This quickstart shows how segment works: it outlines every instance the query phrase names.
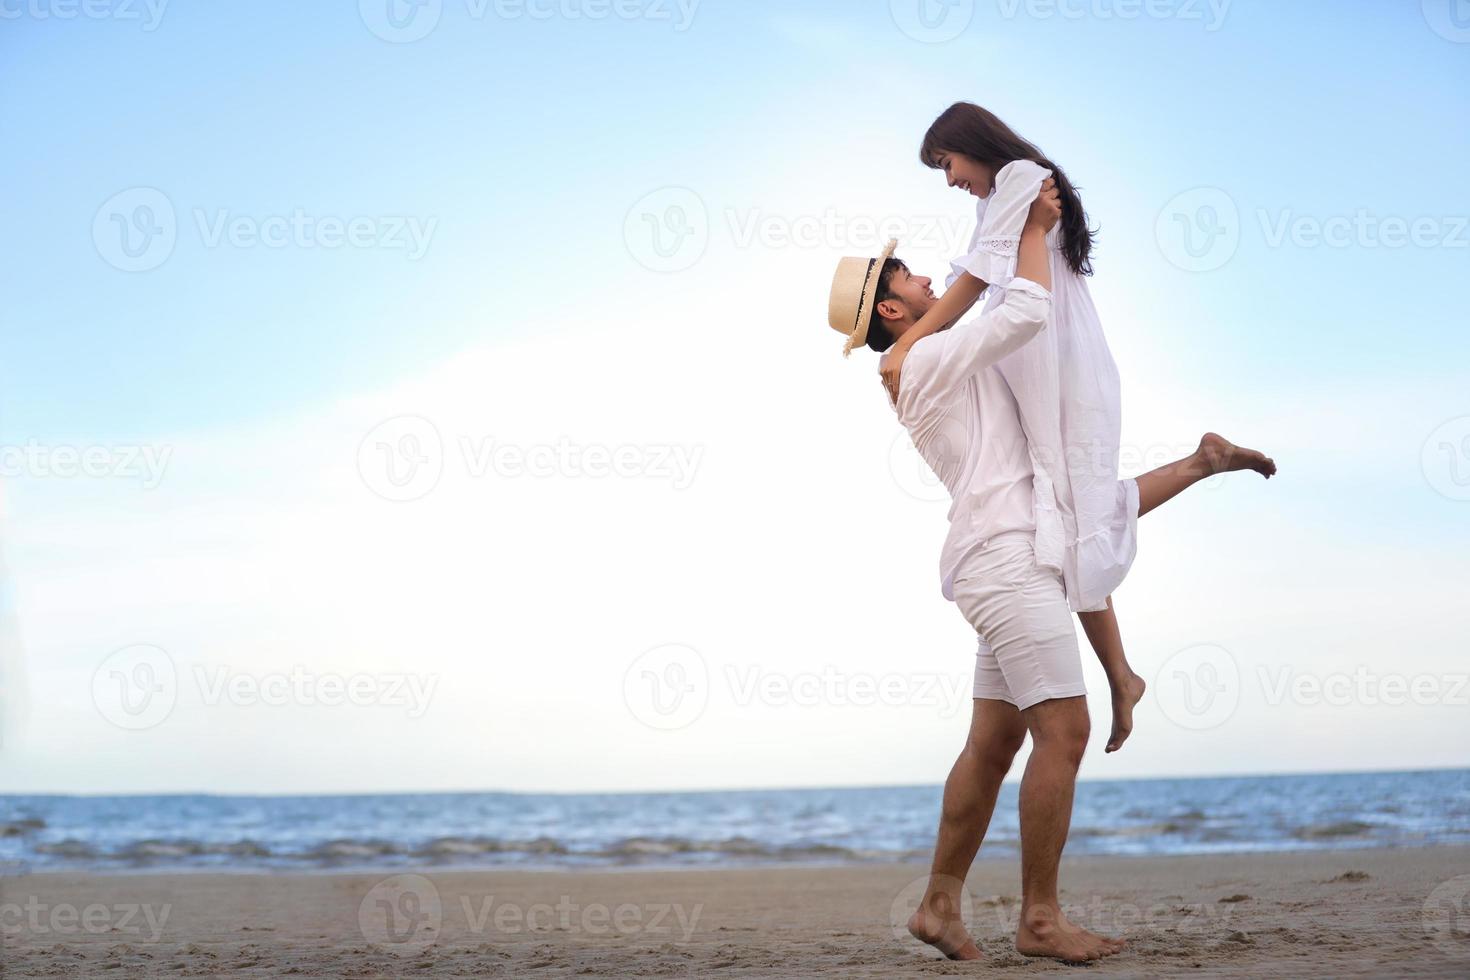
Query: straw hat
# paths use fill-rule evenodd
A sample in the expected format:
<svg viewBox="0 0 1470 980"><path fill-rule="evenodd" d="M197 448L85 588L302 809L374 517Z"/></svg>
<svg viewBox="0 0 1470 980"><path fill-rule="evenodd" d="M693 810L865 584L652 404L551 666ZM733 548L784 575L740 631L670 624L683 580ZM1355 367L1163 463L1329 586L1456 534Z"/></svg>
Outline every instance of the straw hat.
<svg viewBox="0 0 1470 980"><path fill-rule="evenodd" d="M897 239L890 239L878 258L846 257L839 260L833 279L829 300L829 325L848 338L843 350L843 356L848 357L852 349L865 344L881 272L885 263L896 249Z"/></svg>

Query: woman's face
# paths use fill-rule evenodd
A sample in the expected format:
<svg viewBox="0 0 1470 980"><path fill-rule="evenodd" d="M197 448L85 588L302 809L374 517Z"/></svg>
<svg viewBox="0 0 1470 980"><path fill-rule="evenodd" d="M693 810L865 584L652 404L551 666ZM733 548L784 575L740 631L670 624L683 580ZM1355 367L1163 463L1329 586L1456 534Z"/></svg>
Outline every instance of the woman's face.
<svg viewBox="0 0 1470 980"><path fill-rule="evenodd" d="M994 179L994 172L983 163L962 154L946 151L940 156L938 161L946 177L949 186L959 188L974 196L982 198L988 196L992 190Z"/></svg>

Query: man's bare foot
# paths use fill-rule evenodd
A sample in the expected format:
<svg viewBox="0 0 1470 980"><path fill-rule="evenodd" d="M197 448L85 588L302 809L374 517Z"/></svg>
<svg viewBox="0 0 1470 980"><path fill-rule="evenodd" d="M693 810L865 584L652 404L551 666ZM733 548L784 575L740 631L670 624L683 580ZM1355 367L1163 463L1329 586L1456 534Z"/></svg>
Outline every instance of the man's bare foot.
<svg viewBox="0 0 1470 980"><path fill-rule="evenodd" d="M1087 962L1119 953L1125 946L1125 941L1096 934L1077 926L1066 919L1059 910L1047 909L1023 914L1016 938L1016 951L1027 956L1052 958L1071 963Z"/></svg>
<svg viewBox="0 0 1470 980"><path fill-rule="evenodd" d="M1108 753L1117 751L1131 734L1133 727L1133 709L1143 698L1146 688L1146 682L1135 673L1130 673L1130 677L1112 690L1112 728L1104 751Z"/></svg>
<svg viewBox="0 0 1470 980"><path fill-rule="evenodd" d="M1248 469L1253 470L1268 479L1278 471L1274 460L1255 450L1246 449L1236 446L1216 433L1205 433L1196 452L1210 475Z"/></svg>
<svg viewBox="0 0 1470 980"><path fill-rule="evenodd" d="M981 959L983 955L968 933L961 919L957 916L943 916L922 905L910 916L907 929L913 937L937 949L948 958L954 960L970 960Z"/></svg>

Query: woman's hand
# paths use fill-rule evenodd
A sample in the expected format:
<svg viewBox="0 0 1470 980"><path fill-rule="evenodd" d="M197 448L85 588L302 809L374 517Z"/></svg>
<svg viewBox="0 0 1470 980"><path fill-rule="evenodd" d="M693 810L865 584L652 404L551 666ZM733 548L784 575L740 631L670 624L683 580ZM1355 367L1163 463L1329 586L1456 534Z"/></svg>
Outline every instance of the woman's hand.
<svg viewBox="0 0 1470 980"><path fill-rule="evenodd" d="M1041 190L1028 213L1027 224L1040 228L1044 233L1049 231L1056 225L1061 215L1060 195L1057 189L1053 178L1047 178L1041 186Z"/></svg>
<svg viewBox="0 0 1470 980"><path fill-rule="evenodd" d="M891 401L896 405L899 387L901 365L909 347L895 342L883 356L880 363L882 382L889 395Z"/></svg>

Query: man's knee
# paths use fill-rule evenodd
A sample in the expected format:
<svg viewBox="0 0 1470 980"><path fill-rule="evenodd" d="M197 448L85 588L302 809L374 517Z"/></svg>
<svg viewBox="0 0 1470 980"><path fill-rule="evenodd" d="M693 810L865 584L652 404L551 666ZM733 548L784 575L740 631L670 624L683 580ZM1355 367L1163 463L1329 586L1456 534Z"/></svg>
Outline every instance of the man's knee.
<svg viewBox="0 0 1470 980"><path fill-rule="evenodd" d="M1078 697L1042 702L1027 711L1027 719L1037 752L1044 752L1066 760L1075 766L1080 764L1090 737L1090 722L1084 698Z"/></svg>
<svg viewBox="0 0 1470 980"><path fill-rule="evenodd" d="M1016 731L990 732L979 735L972 734L968 739L966 748L988 769L999 771L1002 775L1009 771L1015 757L1024 743L1026 731L1022 728Z"/></svg>

